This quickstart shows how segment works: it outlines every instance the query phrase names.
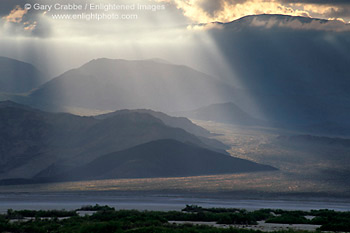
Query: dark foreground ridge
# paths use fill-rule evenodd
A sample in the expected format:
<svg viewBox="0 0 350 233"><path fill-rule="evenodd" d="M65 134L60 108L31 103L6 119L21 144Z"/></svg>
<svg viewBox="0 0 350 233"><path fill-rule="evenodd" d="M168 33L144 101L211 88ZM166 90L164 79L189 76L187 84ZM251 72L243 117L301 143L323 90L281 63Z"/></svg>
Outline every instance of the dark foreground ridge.
<svg viewBox="0 0 350 233"><path fill-rule="evenodd" d="M62 179L76 180L91 179L136 178L170 177L185 176L238 173L243 172L272 171L277 169L270 166L264 165L218 153L189 143L184 143L174 140L168 139L164 139L143 144L123 151L117 152L102 156L84 166L67 173L61 175Z"/></svg>
<svg viewBox="0 0 350 233"><path fill-rule="evenodd" d="M197 206L188 205L181 211L170 211L166 212L156 211L116 210L108 206L94 205L96 206L83 206L82 208L70 211L62 210L49 210L45 211L23 210L15 210L9 209L6 214L0 215L0 232L15 232L42 233L40 232L65 233L86 232L95 233L134 232L208 232L214 233L221 232L233 232L238 233L243 232L264 232L265 228L261 227L254 230L254 226L262 226L270 223L287 224L284 229L289 230L275 231L272 232L309 232L305 230L295 230L291 224L307 224L310 226L315 226L316 231L350 231L350 212L339 212L328 210L294 211L290 211L267 209L252 211L241 209L211 208L204 208ZM214 227L207 225L209 223L215 223Z"/></svg>
<svg viewBox="0 0 350 233"><path fill-rule="evenodd" d="M172 177L202 175L276 170L272 167L258 164L245 160L230 157L225 150L225 145L219 141L190 133L185 129L201 129L185 118L179 119L163 115L164 121L146 112L128 111L102 119L91 117L83 117L65 113L51 113L34 109L8 101L0 103L0 184L20 184L74 180L125 178L164 177ZM177 125L173 128L170 123Z"/></svg>

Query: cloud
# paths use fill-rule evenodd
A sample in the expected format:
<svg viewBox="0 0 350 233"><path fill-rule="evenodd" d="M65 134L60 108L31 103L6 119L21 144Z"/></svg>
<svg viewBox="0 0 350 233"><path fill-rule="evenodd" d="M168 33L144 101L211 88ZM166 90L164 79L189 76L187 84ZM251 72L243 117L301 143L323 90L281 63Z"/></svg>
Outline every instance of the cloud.
<svg viewBox="0 0 350 233"><path fill-rule="evenodd" d="M180 9L184 12L184 15L190 18L195 22L200 23L206 23L218 21L221 22L229 22L240 18L247 15L266 14L286 14L296 16L309 16L308 12L303 10L295 9L287 5L282 5L279 1L275 0L265 1L267 0L221 0L217 1L205 0L163 0L166 1L172 1Z"/></svg>
<svg viewBox="0 0 350 233"><path fill-rule="evenodd" d="M24 30L29 31L34 31L36 29L37 23L36 21L32 23L28 22L26 22L22 25L24 25Z"/></svg>
<svg viewBox="0 0 350 233"><path fill-rule="evenodd" d="M42 11L32 9L26 12L23 8L24 4L29 3L33 5L35 3L48 3L48 0L0 0L0 30L4 35L34 37L55 37L56 39L62 37L71 39L75 37L79 38L84 37L89 38L93 36L98 36L115 38L117 34L120 41L122 38L127 40L137 32L144 30L152 32L156 30L170 31L174 28L179 27L186 28L184 25L199 24L206 24L212 22L231 22L247 15L268 14L279 14L327 19L335 19L346 22L350 22L350 6L347 1L337 0L332 1L320 0L319 1L313 0L150 0L148 4L166 4L166 10L161 12L149 12L143 11L137 12L140 20L134 21L107 21L62 20L53 20L52 15L57 13L62 14L71 14L71 11L51 11L46 14ZM57 0L57 2L83 4L91 2L97 3L97 0ZM119 0L117 4L143 3L145 0ZM190 26L189 29L196 30L201 30L209 28L201 26ZM100 3L113 3L113 0L101 0Z"/></svg>
<svg viewBox="0 0 350 233"><path fill-rule="evenodd" d="M108 37L115 38L127 37L129 35L133 36L142 30L148 30L151 35L153 31L162 29L169 30L180 25L183 28L190 23L190 20L186 17L172 4L159 3L157 0L120 0L116 1L108 0L57 0L53 2L45 0L0 0L0 34L11 37L15 36L22 37L20 36L42 37L67 38L70 40L77 37L83 37L90 38L94 36ZM126 11L107 11L109 12L94 10L95 11L85 10L85 5L90 3L99 4L116 4L120 5L129 4L144 4L151 5L160 4L165 5L165 10L156 12L144 10ZM64 19L65 16L80 16L81 13L85 16L90 16L90 14L101 14L103 13L107 15L118 14L136 14L139 20L88 20L88 17L75 20L71 19ZM75 11L71 10L58 10L54 7L45 14L44 10L38 10L34 9L34 3L41 4L75 4L84 6L82 10ZM15 3L23 8L26 3L32 4L32 8L25 14L20 22L9 22L3 18L8 16L12 10L16 7ZM61 19L53 18L58 15L64 17Z"/></svg>
<svg viewBox="0 0 350 233"><path fill-rule="evenodd" d="M337 8L335 8L331 9L328 13L327 11L327 16L333 18L342 18L350 20L350 4L349 6L345 6Z"/></svg>
<svg viewBox="0 0 350 233"><path fill-rule="evenodd" d="M320 1L308 0L302 1L304 0L219 0L215 1L211 0L159 0L162 1L171 2L176 5L178 9L182 10L184 15L191 19L194 23L206 23L218 21L221 22L229 22L248 15L267 14L281 14L295 16L313 17L327 19L329 18L350 19L350 6L349 1L343 1L339 0L331 1L322 0Z"/></svg>
<svg viewBox="0 0 350 233"><path fill-rule="evenodd" d="M291 4L289 4L293 7L309 12L310 16L317 18L327 19L331 18L334 19L338 19L342 21L350 21L350 4L331 4L309 3L295 3Z"/></svg>
<svg viewBox="0 0 350 233"><path fill-rule="evenodd" d="M51 31L51 27L43 16L42 12L33 11L29 11L24 9L19 5L13 6L6 1L5 0L4 5L1 2L0 7L4 6L0 12L0 31L4 36L8 36L13 37L11 36L34 37L47 37ZM4 8L7 8L7 14L4 10ZM11 5L13 8L8 9ZM19 1L13 1L18 2Z"/></svg>
<svg viewBox="0 0 350 233"><path fill-rule="evenodd" d="M8 22L19 23L22 21L24 15L27 14L28 11L24 9L23 9L18 5L12 10L11 10L10 14L6 16L3 17L4 20Z"/></svg>

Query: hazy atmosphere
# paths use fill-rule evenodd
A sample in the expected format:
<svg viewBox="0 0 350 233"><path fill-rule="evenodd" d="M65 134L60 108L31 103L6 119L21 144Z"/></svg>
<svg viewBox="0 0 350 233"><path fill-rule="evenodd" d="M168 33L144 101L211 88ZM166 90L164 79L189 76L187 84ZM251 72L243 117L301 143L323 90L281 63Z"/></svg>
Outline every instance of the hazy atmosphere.
<svg viewBox="0 0 350 233"><path fill-rule="evenodd" d="M55 213L62 217L80 216L83 228L66 228L71 220L51 220L62 228L46 228L43 219L29 220L30 224L43 224L40 230L56 229L51 232L137 232L138 226L146 232L195 232L198 224L191 225L191 231L185 223L202 222L207 228L197 232L234 232L234 228L268 231L285 230L290 223L292 231L349 231L350 187L350 2L344 0L104 0L0 0L0 232L25 232L28 217L52 217L50 210L66 208L69 212ZM139 216L141 220L109 220L104 216ZM113 231L99 230L92 224L113 225ZM182 211L179 215L163 215L171 210ZM150 216L142 210L164 211ZM122 209L135 209L139 212L117 212ZM339 210L333 214L319 209ZM87 211L89 216L80 215L80 211ZM149 223L142 223L146 219L156 218ZM39 212L22 212L24 208ZM258 210L262 208L282 210Z"/></svg>

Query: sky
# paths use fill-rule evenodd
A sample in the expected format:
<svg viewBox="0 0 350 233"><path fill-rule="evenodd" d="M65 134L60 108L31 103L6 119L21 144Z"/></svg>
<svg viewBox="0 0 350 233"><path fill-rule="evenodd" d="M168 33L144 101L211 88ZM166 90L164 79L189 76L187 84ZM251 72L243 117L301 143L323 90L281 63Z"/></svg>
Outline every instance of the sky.
<svg viewBox="0 0 350 233"><path fill-rule="evenodd" d="M265 14L280 14L332 20L331 29L343 30L342 26L350 23L350 1L346 0L215 0L106 0L102 1L92 0L0 0L0 56L6 56L32 63L51 76L55 76L68 69L79 66L92 59L102 57L132 59L145 59L157 57L167 59L177 63L186 63L190 60L195 60L196 52L195 45L204 44L212 49L211 53L215 53L215 46L211 40L206 34L197 32L209 29L213 26L212 22L218 22L227 23L248 15ZM293 27L306 27L302 24L298 24L287 24ZM309 28L317 28L320 24L309 24ZM182 52L186 50L186 59Z"/></svg>

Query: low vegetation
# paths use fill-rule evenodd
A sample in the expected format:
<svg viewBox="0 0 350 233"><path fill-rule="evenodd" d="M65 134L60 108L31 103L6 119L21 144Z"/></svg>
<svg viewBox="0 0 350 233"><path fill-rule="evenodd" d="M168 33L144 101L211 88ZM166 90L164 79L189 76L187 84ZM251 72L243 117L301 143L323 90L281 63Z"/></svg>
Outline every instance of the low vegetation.
<svg viewBox="0 0 350 233"><path fill-rule="evenodd" d="M318 231L350 231L350 212L338 212L330 210L292 211L265 209L250 211L239 209L211 208L204 208L197 206L187 206L181 211L170 211L166 212L156 211L116 210L112 207L96 205L94 206L85 206L74 211L58 210L41 211L27 210L8 210L6 214L0 215L0 232L23 233L70 233L74 232L83 233L103 233L126 232L142 233L145 232L177 232L234 233L238 233L261 232L252 230L234 228L238 225L253 225L258 223L258 221L264 221L268 223L301 224L310 224L321 225ZM170 221L193 222L215 222L219 224L231 225L229 228L218 228L211 226L198 225L185 223L186 224L171 224ZM79 216L77 211L94 211L92 215ZM300 231L289 230L290 233L297 232L306 232Z"/></svg>

